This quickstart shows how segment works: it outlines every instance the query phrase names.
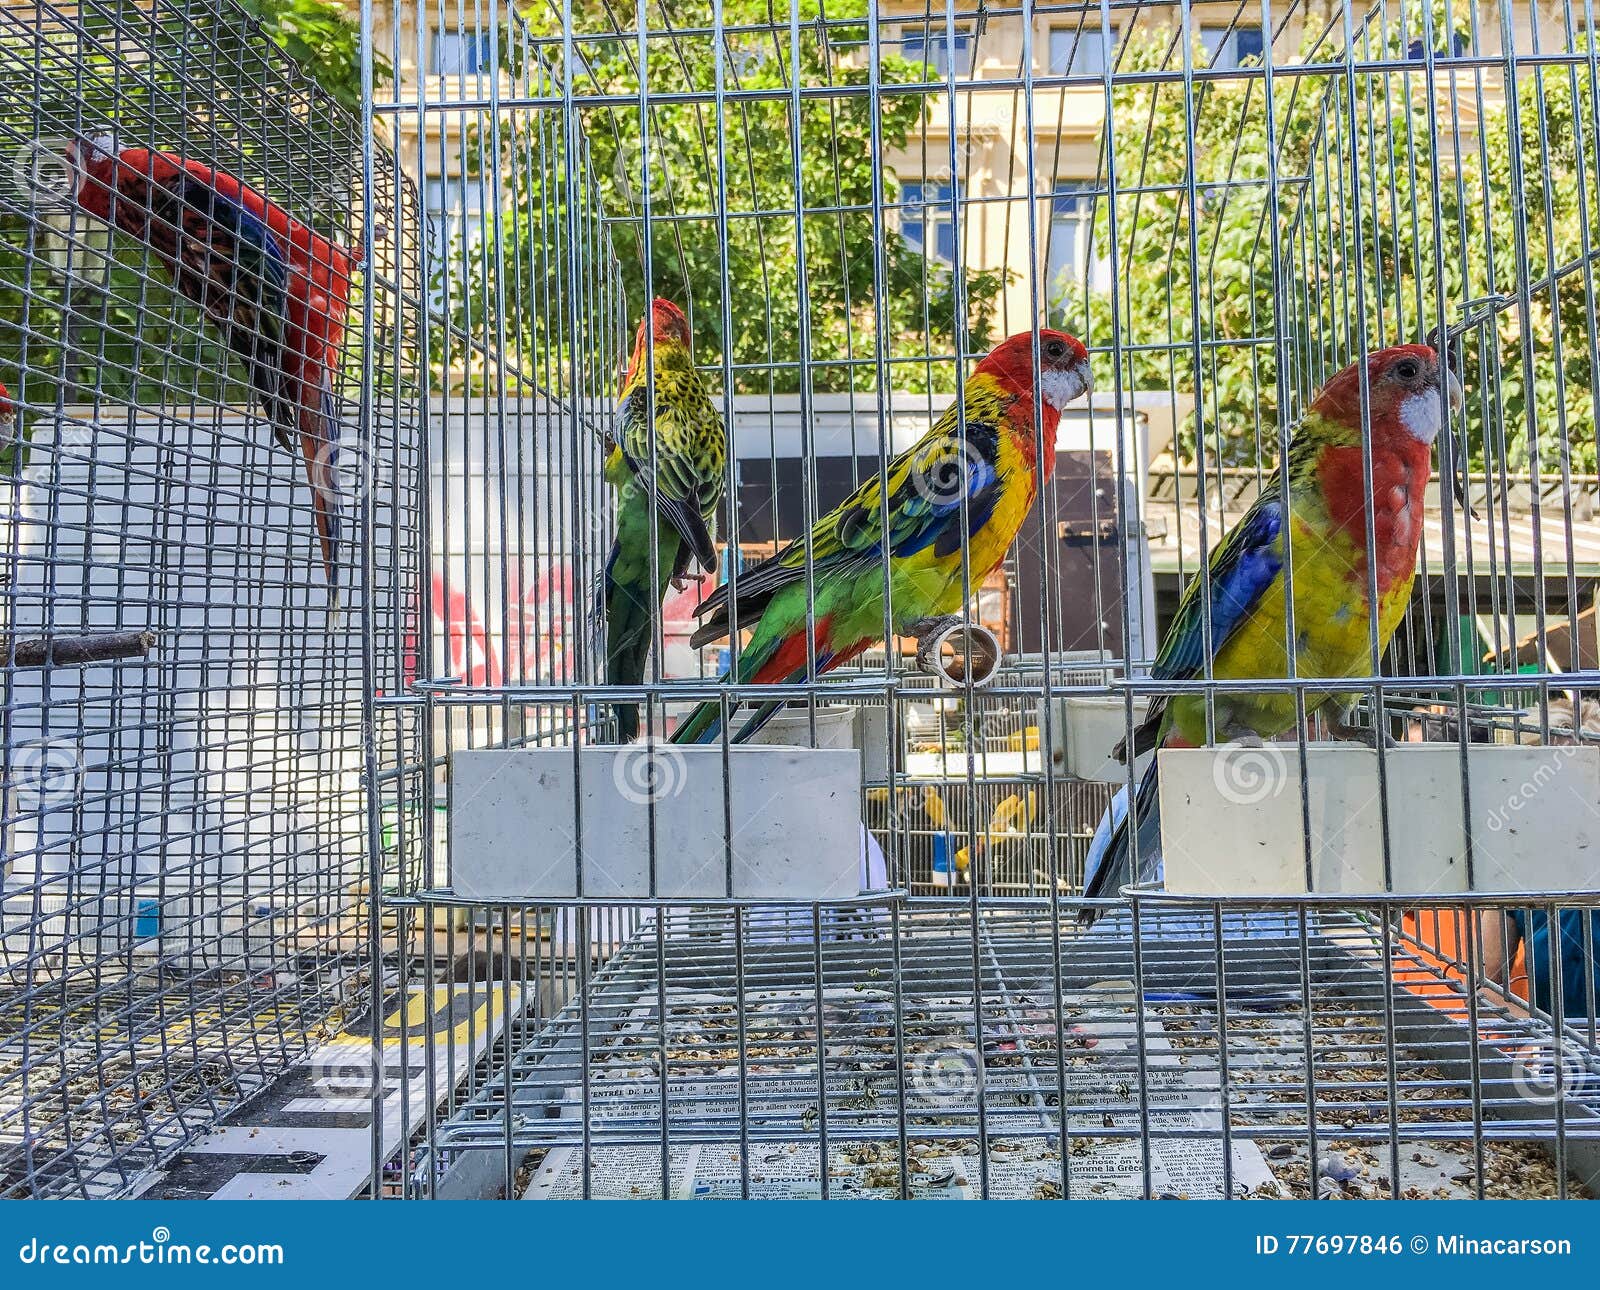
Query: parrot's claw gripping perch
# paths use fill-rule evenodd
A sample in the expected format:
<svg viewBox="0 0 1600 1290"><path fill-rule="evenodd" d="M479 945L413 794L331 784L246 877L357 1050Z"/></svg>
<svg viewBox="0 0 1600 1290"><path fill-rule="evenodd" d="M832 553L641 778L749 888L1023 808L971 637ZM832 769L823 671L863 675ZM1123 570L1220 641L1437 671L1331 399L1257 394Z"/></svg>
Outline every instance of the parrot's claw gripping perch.
<svg viewBox="0 0 1600 1290"><path fill-rule="evenodd" d="M916 661L920 669L937 672L935 649L940 638L948 629L961 625L962 619L960 615L951 614L942 616L920 619L908 625L907 631L917 639Z"/></svg>
<svg viewBox="0 0 1600 1290"><path fill-rule="evenodd" d="M1259 749L1265 747L1265 741L1259 733L1246 727L1228 727L1222 731L1222 743L1227 746L1248 749Z"/></svg>
<svg viewBox="0 0 1600 1290"><path fill-rule="evenodd" d="M1334 714L1324 719L1332 739L1339 742L1356 743L1376 750L1380 739L1385 749L1397 747L1397 741L1381 726L1363 727L1346 720L1343 714Z"/></svg>

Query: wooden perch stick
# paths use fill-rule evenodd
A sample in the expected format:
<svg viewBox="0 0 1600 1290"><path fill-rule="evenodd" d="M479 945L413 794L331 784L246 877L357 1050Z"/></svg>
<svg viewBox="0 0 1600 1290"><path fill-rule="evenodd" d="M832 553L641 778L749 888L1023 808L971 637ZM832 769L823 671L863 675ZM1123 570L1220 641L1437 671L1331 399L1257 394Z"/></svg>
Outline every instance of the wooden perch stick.
<svg viewBox="0 0 1600 1290"><path fill-rule="evenodd" d="M0 638L0 660L18 667L75 666L133 658L147 657L156 642L156 634L147 631L17 639Z"/></svg>

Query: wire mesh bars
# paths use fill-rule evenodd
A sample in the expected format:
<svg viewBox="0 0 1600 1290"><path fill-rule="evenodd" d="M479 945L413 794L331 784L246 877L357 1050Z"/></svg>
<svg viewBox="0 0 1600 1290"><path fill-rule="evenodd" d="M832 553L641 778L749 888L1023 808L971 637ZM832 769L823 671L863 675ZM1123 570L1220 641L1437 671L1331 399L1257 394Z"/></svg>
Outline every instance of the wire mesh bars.
<svg viewBox="0 0 1600 1290"><path fill-rule="evenodd" d="M1585 847L1597 797L1586 686L1594 671L1593 220L1600 112L1588 18L1560 5L1063 4L507 6L475 3L373 5L373 41L397 74L372 107L428 196L429 491L423 678L399 699L418 739L380 807L401 839L388 974L402 986L449 980L486 1018L471 1034L406 1033L423 1059L404 1138L383 1144L387 1189L418 1195L1572 1195L1592 1184L1595 973ZM817 623L841 609L823 541L790 551L805 596L793 669L730 682L761 632L696 638L702 611L862 488L892 492L900 457L943 414L972 448L974 363L1003 338L1046 322L1088 342L1094 387L1050 425L1056 463L993 569L971 554L985 517L957 487L960 548L953 615L915 622L916 588L878 561L870 640L842 666ZM1293 588L1317 566L1291 559L1266 632L1294 661L1223 667L1230 584L1196 573L1301 477L1276 472L1330 377L1365 354L1426 339L1461 386L1406 518L1417 571L1391 624L1362 616L1341 712L1304 644L1350 612L1331 596L1313 616ZM659 428L677 412L657 354L672 328L631 330L659 296L682 307L696 367L728 436L714 526L719 567L661 584L642 676L608 673L604 574L629 496L603 457L620 444L659 488L670 434L627 442L629 390ZM685 798L707 807L689 859L735 872L739 725L768 697L787 703L758 740L860 751L860 896L811 903L669 898ZM1163 819L1169 896L1149 865L1085 901L1119 805L1146 773L1114 755L1149 712L1196 695L1201 746L1264 740L1201 763L1186 831ZM518 746L555 749L546 813L514 812L512 895L468 895L477 850L453 830L486 809L458 754ZM596 814L632 818L652 900L612 899ZM1188 676L1156 662L1191 585L1202 639ZM1544 830L1557 864L1520 883L1502 864L1507 837ZM1389 496L1384 457L1356 436L1357 516ZM1239 729L1240 694L1279 696L1290 717L1271 729ZM643 542L652 579L678 571L665 525ZM722 727L704 755L659 741L705 720ZM584 785L591 752L610 749L616 794ZM636 704L647 744L616 752L621 709ZM1367 885L1326 892L1330 873L1359 853ZM1382 391L1369 373L1350 398L1369 426ZM566 895L541 882L566 852L577 853ZM1405 898L1431 885L1526 895ZM1380 573L1359 563L1347 581L1375 602ZM1529 758L1497 779L1481 750Z"/></svg>
<svg viewBox="0 0 1600 1290"><path fill-rule="evenodd" d="M24 157L5 198L14 283L0 363L21 428L11 456L6 732L7 1191L96 1194L142 1190L190 1135L325 1041L368 1056L350 1108L280 1079L267 1103L286 1116L364 1115L369 1192L434 1195L1569 1195L1593 1186L1596 979L1587 844L1594 814L1595 360L1591 218L1600 112L1588 18L1550 6L799 5L380 4L368 2L359 126L291 76L248 21L177 5L4 10L21 106L5 127ZM1343 398L1344 537L1288 549L1252 617L1264 654L1229 656L1237 543L1317 499L1318 391L1362 354L1431 337L1434 355L1354 378ZM1091 391L1061 353L1005 440L977 359L1044 321L1088 342ZM795 616L784 667L760 668L760 627L708 639L705 605L773 592ZM1392 380L1432 382L1400 423L1436 449L1400 478L1376 429ZM618 557L651 587L637 677L616 666ZM1148 764L1161 767L1160 829L1129 828L1127 872L1106 883L1121 794L1145 821ZM770 899L770 861L846 881L831 898ZM466 768L507 749L538 776L494 801ZM1187 723L1154 764L1115 750L1162 710ZM1055 472L1019 499L991 478L1050 447ZM1380 622L1392 561L1348 557L1381 542L1418 568ZM942 417L953 471L902 456ZM808 796L846 752L860 775L825 808ZM669 524L654 520L679 467L703 472ZM1351 643L1333 689L1355 706L1326 705L1328 637ZM694 545L696 511L717 545L698 570L675 553ZM739 831L791 811L787 841ZM788 768L751 799L747 768Z"/></svg>
<svg viewBox="0 0 1600 1290"><path fill-rule="evenodd" d="M161 3L15 4L0 9L0 228L0 376L7 388L7 440L0 454L5 522L3 704L4 776L0 800L0 1197L122 1195L148 1184L153 1169L370 1008L370 883L362 774L367 733L388 750L400 725L367 719L374 687L396 688L403 661L383 651L416 633L416 536L422 499L415 420L422 355L405 321L425 297L414 258L395 253L419 236L416 195L383 153L365 155L359 118L306 80L255 20L233 6ZM375 255L361 263L373 210Z"/></svg>

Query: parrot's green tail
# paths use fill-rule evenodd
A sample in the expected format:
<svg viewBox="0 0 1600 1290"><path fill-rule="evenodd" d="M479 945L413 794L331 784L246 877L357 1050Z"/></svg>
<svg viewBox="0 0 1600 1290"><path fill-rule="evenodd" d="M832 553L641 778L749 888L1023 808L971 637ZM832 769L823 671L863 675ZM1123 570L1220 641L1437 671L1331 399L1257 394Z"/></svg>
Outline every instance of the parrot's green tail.
<svg viewBox="0 0 1600 1290"><path fill-rule="evenodd" d="M639 685L643 680L653 638L652 623L669 581L679 564L681 541L669 526L659 525L658 580L652 585L647 502L638 497L619 514L618 531L607 562L604 589L606 625L606 683L614 685ZM625 743L637 737L640 722L637 703L614 704L619 739Z"/></svg>

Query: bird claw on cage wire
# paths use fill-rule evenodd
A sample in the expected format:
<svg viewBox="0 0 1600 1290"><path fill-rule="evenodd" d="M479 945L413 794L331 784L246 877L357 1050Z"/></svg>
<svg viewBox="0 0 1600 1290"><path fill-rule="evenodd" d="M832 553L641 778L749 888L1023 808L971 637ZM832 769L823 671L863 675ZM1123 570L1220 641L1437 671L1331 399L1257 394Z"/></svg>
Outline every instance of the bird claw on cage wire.
<svg viewBox="0 0 1600 1290"><path fill-rule="evenodd" d="M1389 731L1381 717L1371 725L1361 725L1350 720L1350 712L1333 711L1325 714L1322 719L1330 736L1334 741L1355 744L1375 750L1381 745L1386 750L1398 748L1400 744Z"/></svg>

